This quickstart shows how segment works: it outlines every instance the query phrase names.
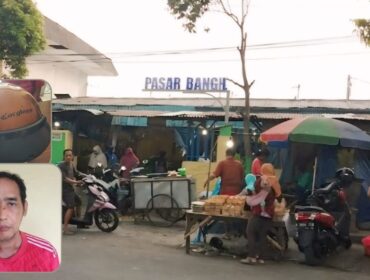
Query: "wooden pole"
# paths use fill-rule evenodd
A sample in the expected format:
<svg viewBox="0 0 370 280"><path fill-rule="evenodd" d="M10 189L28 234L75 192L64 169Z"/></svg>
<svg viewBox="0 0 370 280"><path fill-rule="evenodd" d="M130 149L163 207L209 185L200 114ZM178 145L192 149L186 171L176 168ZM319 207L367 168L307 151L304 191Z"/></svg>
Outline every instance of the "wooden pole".
<svg viewBox="0 0 370 280"><path fill-rule="evenodd" d="M313 193L315 188L316 170L317 172L317 155L315 158L313 171L313 175L312 188L311 193Z"/></svg>

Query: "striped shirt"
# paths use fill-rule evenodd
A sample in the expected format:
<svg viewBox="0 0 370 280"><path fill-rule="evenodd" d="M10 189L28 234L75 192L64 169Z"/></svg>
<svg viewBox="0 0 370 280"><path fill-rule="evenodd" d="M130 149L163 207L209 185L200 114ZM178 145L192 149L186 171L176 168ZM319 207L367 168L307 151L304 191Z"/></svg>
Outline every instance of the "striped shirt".
<svg viewBox="0 0 370 280"><path fill-rule="evenodd" d="M24 232L20 232L22 240L21 245L15 255L8 258L0 258L0 272L51 272L56 270L59 266L59 260L58 255L54 247L47 241L43 239Z"/></svg>

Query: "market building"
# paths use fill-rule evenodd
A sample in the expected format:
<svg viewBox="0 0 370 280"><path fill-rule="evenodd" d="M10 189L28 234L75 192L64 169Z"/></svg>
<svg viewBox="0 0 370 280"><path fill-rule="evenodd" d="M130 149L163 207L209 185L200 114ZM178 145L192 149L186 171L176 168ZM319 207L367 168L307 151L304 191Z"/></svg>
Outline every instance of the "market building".
<svg viewBox="0 0 370 280"><path fill-rule="evenodd" d="M163 149L167 152L170 168L175 170L184 165L189 169L189 173L198 178L198 182L203 182L209 166L202 161L210 159L214 161L218 160L214 148L214 144L221 129L225 124L225 112L220 103L211 98L174 98L170 99L152 98L103 98L82 97L78 98L53 100L53 119L61 124L60 129L72 130L74 147L77 154L81 155L80 159L81 169L86 164L84 159L90 152L93 145L98 144L104 147L108 145L114 146L118 157L125 146L132 146L141 159L148 159ZM370 131L370 101L358 100L292 100L270 99L251 99L251 129L250 133L253 145L257 147L259 133L283 121L299 116L322 116L344 120L368 132ZM230 99L229 125L237 150L241 153L242 146L243 125L242 114L244 103L244 99ZM208 133L204 136L204 129L208 129ZM221 103L225 104L226 100L220 99Z"/></svg>

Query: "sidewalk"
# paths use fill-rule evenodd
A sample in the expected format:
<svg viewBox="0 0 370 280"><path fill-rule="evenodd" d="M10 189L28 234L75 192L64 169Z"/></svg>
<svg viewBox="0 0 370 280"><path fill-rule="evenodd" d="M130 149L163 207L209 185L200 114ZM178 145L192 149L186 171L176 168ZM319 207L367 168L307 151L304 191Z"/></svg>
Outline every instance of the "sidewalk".
<svg viewBox="0 0 370 280"><path fill-rule="evenodd" d="M357 231L351 235L353 243L352 247L348 251L343 248L338 248L338 251L327 257L322 266L341 271L364 273L370 275L370 257L365 256L363 247L360 240L365 236L370 235L370 232L366 231ZM296 243L290 238L289 242L288 249L283 255L282 257L275 258L276 252L271 254L270 258L279 260L277 262L290 262L297 263L297 265L304 265L304 255L299 251ZM240 256L246 254L247 241L244 237L239 239L229 240L222 240L224 245L228 250L228 254L220 254L223 255L229 255L239 260ZM191 252L205 253L205 255L216 255L212 251L208 253L203 250L195 250ZM211 239L212 235L208 235L207 242ZM192 240L193 238L195 235L192 236Z"/></svg>
<svg viewBox="0 0 370 280"><path fill-rule="evenodd" d="M370 236L370 231L359 230L355 230L350 233L352 242L355 243L362 244L361 242L362 238L367 237L365 236Z"/></svg>
<svg viewBox="0 0 370 280"><path fill-rule="evenodd" d="M146 222L140 223L134 223L132 217L122 217L121 221L127 235L136 234L140 229L140 238L146 239L150 239L152 243L159 244L163 246L179 249L179 253L185 254L185 250L184 229L185 225L183 221L177 223L173 226L168 228L154 227ZM342 249L328 257L322 266L340 271L366 273L370 276L370 257L366 257L361 243L361 238L370 234L370 232L364 231L357 231L352 234L353 244L349 250ZM223 240L224 244L228 251L220 254L220 257L225 256L233 257L237 262L241 255L245 254L247 242L245 238L240 238L236 240ZM288 249L281 260L277 263L286 263L291 262L300 265L304 265L304 258L303 254L299 252L296 243L290 238ZM201 255L204 257L210 257L218 254L215 252L206 251L199 249L197 250L192 250L190 255ZM203 244L199 242L198 246L192 246L192 249L201 248ZM211 234L207 238L208 242L213 235ZM195 238L195 233L191 236L191 240Z"/></svg>

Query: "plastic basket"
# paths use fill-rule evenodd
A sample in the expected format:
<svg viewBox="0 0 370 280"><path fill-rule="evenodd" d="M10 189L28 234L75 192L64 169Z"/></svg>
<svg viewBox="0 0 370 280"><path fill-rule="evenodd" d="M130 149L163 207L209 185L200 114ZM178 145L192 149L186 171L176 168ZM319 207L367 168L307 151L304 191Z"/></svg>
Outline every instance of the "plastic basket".
<svg viewBox="0 0 370 280"><path fill-rule="evenodd" d="M364 248L365 257L366 256L370 257L370 235L365 237L362 239L362 243Z"/></svg>

